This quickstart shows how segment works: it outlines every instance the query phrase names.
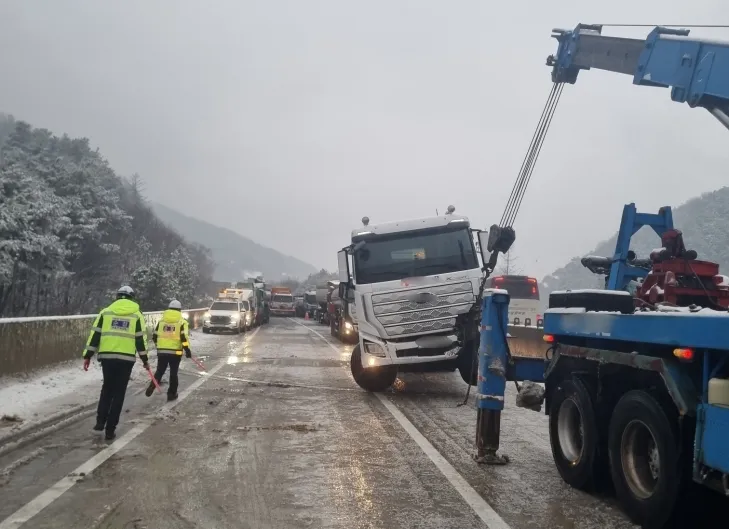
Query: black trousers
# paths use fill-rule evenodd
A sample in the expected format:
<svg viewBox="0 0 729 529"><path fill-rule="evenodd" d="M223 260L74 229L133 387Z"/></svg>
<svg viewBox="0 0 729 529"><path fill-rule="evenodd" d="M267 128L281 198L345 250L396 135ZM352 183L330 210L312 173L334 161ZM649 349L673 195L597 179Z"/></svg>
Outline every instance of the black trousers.
<svg viewBox="0 0 729 529"><path fill-rule="evenodd" d="M170 382L168 388L168 395L176 395L178 387L178 373L181 357L175 354L158 353L158 360L155 374L155 378L159 383L166 372L168 365L170 369Z"/></svg>
<svg viewBox="0 0 729 529"><path fill-rule="evenodd" d="M118 424L124 401L127 387L135 362L116 359L102 359L103 382L97 412L97 423L105 425L107 431L114 431Z"/></svg>

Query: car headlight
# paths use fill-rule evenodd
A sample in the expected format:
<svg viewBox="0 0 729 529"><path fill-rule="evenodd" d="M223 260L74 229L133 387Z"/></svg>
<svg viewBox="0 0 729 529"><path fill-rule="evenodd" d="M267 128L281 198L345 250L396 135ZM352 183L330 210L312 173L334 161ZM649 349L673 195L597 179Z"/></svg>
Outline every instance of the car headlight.
<svg viewBox="0 0 729 529"><path fill-rule="evenodd" d="M232 320L236 320L240 318L240 315L236 313L234 313L230 315L231 319Z"/></svg>
<svg viewBox="0 0 729 529"><path fill-rule="evenodd" d="M382 357L386 357L386 354L383 348L378 344L371 342L364 342L364 348L366 353L373 356Z"/></svg>

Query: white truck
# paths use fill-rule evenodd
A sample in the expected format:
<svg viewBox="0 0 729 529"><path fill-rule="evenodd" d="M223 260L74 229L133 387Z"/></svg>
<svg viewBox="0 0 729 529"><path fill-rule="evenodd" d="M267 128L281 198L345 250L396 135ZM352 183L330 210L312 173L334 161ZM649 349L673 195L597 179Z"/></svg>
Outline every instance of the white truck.
<svg viewBox="0 0 729 529"><path fill-rule="evenodd" d="M363 227L352 231L350 245L339 252L339 294L354 301L357 308L355 316L359 332L359 342L353 350L350 363L353 376L358 385L369 391L384 391L395 381L398 371L446 370L451 371L458 369L465 382L475 384L476 372L474 359L479 345L479 308L477 304L483 275L472 233L477 231L483 260L487 245L486 232L471 229L468 218L452 214L455 208L449 206L447 215L371 225L367 217L363 218Z"/></svg>

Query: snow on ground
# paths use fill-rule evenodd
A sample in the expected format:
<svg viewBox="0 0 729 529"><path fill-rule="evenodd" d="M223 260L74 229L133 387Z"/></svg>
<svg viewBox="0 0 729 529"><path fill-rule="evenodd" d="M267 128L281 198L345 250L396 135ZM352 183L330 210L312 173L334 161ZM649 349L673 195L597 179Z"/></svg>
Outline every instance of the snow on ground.
<svg viewBox="0 0 729 529"><path fill-rule="evenodd" d="M81 358L40 369L28 374L0 377L0 438L20 428L27 427L64 412L68 412L80 407L95 403L98 399L103 379L100 365L95 356L87 373L83 369L83 362ZM194 331L191 335L191 346L195 354L197 344L204 350L215 341L208 336ZM130 382L130 389L136 379L147 377L139 363L133 370ZM150 356L150 363L153 370L156 364L156 357L153 351Z"/></svg>
<svg viewBox="0 0 729 529"><path fill-rule="evenodd" d="M91 403L97 399L102 379L101 368L98 362L92 362L87 373L83 370L82 361L72 361L39 370L31 374L17 377L0 377L0 437L9 428L28 425L65 411ZM8 420L8 418L17 418L21 420Z"/></svg>

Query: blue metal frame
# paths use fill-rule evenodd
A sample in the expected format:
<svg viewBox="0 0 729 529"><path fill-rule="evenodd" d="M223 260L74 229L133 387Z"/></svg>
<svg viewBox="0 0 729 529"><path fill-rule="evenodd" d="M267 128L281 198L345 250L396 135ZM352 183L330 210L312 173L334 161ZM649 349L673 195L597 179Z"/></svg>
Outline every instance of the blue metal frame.
<svg viewBox="0 0 729 529"><path fill-rule="evenodd" d="M662 312L640 312L633 314L603 313L595 312L575 313L562 309L549 309L545 311L544 324L545 334L552 335L649 344L719 350L729 355L729 313L722 313L705 309L698 313L682 312L678 313Z"/></svg>
<svg viewBox="0 0 729 529"><path fill-rule="evenodd" d="M580 24L573 30L554 30L553 35L559 42L557 53L547 61L553 68L552 77L554 82L575 83L580 70L595 68L634 76L633 83L637 85L671 88L671 100L678 102L687 102L691 107L702 106L710 107L716 105L716 100L725 102L729 100L729 43L688 38L689 30L655 27L646 39L636 39L620 38L601 35L602 26Z"/></svg>
<svg viewBox="0 0 729 529"><path fill-rule="evenodd" d="M607 285L607 290L624 290L630 280L643 278L648 274L647 270L631 266L627 263L627 259L632 236L644 226L650 226L660 238L667 231L673 229L673 220L671 207L664 207L656 214L638 213L634 203L624 205L621 222Z"/></svg>
<svg viewBox="0 0 729 529"><path fill-rule="evenodd" d="M483 296L479 357L479 363L476 402L476 407L480 409L498 411L503 410L507 367L507 343L504 335L508 326L508 313L509 297L506 291L486 289Z"/></svg>

